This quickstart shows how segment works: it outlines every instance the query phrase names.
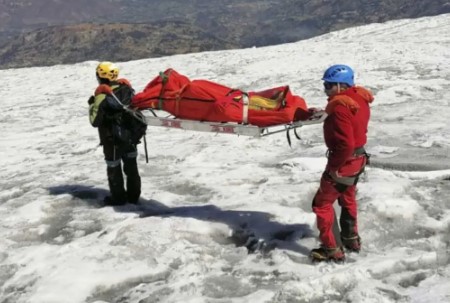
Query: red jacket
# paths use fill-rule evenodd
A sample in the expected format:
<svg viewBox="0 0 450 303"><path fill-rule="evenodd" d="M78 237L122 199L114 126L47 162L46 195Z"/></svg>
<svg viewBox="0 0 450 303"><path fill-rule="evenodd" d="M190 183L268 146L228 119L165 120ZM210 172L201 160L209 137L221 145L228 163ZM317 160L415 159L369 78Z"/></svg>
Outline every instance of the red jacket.
<svg viewBox="0 0 450 303"><path fill-rule="evenodd" d="M329 98L325 110L328 115L323 125L325 143L329 151L327 168L331 171L338 171L353 154L356 148L363 147L367 141L367 131L370 114L370 109L369 105L374 99L372 94L366 89L362 87L350 87L350 88Z"/></svg>

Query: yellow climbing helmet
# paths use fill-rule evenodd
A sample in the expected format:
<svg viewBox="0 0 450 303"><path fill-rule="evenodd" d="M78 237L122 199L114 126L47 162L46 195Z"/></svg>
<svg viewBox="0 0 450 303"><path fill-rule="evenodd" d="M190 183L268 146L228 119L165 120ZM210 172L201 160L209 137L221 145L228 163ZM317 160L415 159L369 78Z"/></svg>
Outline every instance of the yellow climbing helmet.
<svg viewBox="0 0 450 303"><path fill-rule="evenodd" d="M119 73L119 69L114 63L106 61L99 63L96 69L96 74L98 78L102 79L106 79L110 81L114 81L117 80Z"/></svg>

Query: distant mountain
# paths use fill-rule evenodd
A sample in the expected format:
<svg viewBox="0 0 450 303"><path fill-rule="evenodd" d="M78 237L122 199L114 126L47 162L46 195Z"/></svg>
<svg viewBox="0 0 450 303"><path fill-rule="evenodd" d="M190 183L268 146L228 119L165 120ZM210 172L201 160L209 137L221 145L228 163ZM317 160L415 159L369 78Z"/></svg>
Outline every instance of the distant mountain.
<svg viewBox="0 0 450 303"><path fill-rule="evenodd" d="M0 46L0 68L75 62L72 60L89 60L98 58L94 46L99 40L99 36L92 33L99 29L110 47L103 50L103 56L115 59L131 60L144 56L149 57L203 50L225 49L235 47L263 46L296 41L339 29L364 24L402 18L413 18L430 15L436 15L450 12L450 1L442 0L430 0L426 1L414 0L311 0L307 1L289 0L223 0L219 1L207 0L85 0L67 1L53 0L0 0ZM132 34L129 38L126 34L133 32L132 28L145 33L148 29L150 34ZM119 35L112 39L105 36L110 34ZM75 40L80 43L74 44L67 43ZM123 25L111 25L111 23L123 23ZM148 45L159 41L159 45ZM68 26L82 23L80 26ZM130 23L139 23L131 27ZM79 52L74 49L81 46Z"/></svg>
<svg viewBox="0 0 450 303"><path fill-rule="evenodd" d="M0 52L0 66L5 67L44 65L52 65L62 63L73 63L88 60L103 60L122 61L175 54L198 52L209 50L230 49L239 47L221 40L198 28L179 22L160 22L156 24L82 24L66 26L56 26L33 31L22 35L17 39L7 44Z"/></svg>

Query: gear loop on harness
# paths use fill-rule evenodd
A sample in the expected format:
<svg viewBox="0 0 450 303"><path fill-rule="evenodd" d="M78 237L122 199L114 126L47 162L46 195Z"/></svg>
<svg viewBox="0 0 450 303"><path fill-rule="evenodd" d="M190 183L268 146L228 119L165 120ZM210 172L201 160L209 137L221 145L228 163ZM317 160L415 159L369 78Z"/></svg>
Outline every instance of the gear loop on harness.
<svg viewBox="0 0 450 303"><path fill-rule="evenodd" d="M352 176L342 176L337 173L339 172L328 171L327 173L336 183L348 186L356 185L358 182L359 178L362 173L364 173L366 165L370 164L369 163L370 154L367 153L364 147L359 147L354 150L353 157L359 157L364 156L365 160L358 173ZM326 152L327 158L331 152L330 150L327 150L327 154Z"/></svg>

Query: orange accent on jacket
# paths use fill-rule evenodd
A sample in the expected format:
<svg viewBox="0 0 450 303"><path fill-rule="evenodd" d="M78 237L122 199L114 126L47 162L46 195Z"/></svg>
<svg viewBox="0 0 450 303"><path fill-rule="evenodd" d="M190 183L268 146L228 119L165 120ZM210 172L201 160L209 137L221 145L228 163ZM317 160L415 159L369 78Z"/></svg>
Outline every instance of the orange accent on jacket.
<svg viewBox="0 0 450 303"><path fill-rule="evenodd" d="M112 91L112 87L106 84L100 84L96 89L94 95L96 96L102 94L111 95Z"/></svg>

